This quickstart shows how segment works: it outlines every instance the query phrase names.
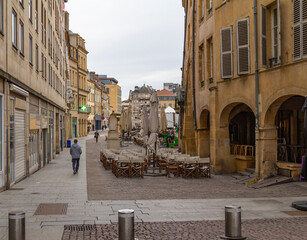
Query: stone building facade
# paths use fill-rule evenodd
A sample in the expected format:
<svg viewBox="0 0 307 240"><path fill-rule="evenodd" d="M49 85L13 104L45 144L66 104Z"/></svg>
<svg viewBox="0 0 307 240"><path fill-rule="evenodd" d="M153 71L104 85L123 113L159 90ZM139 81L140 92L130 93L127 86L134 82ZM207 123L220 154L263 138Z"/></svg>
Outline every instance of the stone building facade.
<svg viewBox="0 0 307 240"><path fill-rule="evenodd" d="M106 92L108 96L108 100L110 108L112 107L113 110L117 117L119 117L122 109L121 106L122 93L120 85L118 84L118 80L117 80L114 78L108 78L107 75L98 75L99 81L103 83L105 87Z"/></svg>
<svg viewBox="0 0 307 240"><path fill-rule="evenodd" d="M160 109L163 107L165 108L170 107L174 109L175 107L176 98L176 94L173 93L165 89L159 91L157 91L157 94L159 102L158 108L159 106L159 111L160 113Z"/></svg>
<svg viewBox="0 0 307 240"><path fill-rule="evenodd" d="M66 82L65 67L66 45L64 39L64 13L62 7L65 1L46 1L38 0L28 1L22 0L16 1L0 0L0 7L0 126L0 191L13 185L46 165L63 149L65 138L64 124L66 111Z"/></svg>
<svg viewBox="0 0 307 240"><path fill-rule="evenodd" d="M152 87L153 86L146 86L144 85L140 87L139 86L135 86L134 90L129 92L129 102L132 108L132 114L134 119L139 119L139 117L142 111L143 106L146 105L147 107L148 112L150 108L150 97L154 90Z"/></svg>
<svg viewBox="0 0 307 240"><path fill-rule="evenodd" d="M306 45L307 39L304 30L306 18L307 4L302 0L258 0L254 9L254 1L238 0L234 1L216 0L183 0L182 3L186 13L185 34L185 45L182 84L185 90L184 95L180 100L181 108L181 147L183 152L204 157L210 156L213 168L215 172L227 173L244 170L245 167L255 167L256 178L264 178L286 171L290 174L295 175L300 167L302 153L306 150L306 143L303 136L303 114L301 110L307 92L306 75L307 65L306 56L307 50Z"/></svg>
<svg viewBox="0 0 307 240"><path fill-rule="evenodd" d="M85 41L79 34L68 31L67 34L67 43L69 51L70 83L72 91L73 98L69 105L69 118L68 123L70 131L69 132L69 137L72 138L86 136L87 134L87 121L89 112L86 107L87 103L87 96L89 92L88 84L87 55L88 53L85 47Z"/></svg>

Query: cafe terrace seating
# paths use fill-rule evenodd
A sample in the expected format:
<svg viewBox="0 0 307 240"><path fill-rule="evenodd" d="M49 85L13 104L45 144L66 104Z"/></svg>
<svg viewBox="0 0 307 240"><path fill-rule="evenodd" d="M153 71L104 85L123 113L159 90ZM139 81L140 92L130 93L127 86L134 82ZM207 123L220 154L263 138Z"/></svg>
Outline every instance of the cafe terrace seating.
<svg viewBox="0 0 307 240"><path fill-rule="evenodd" d="M188 178L211 177L211 165L210 158L202 158L179 153L176 149L164 148L166 149L159 149L156 154L156 163L159 168L159 172L165 171L168 177L172 176L177 177L181 176L184 178ZM115 150L105 149L101 152L100 159L105 169L107 170L111 169L113 173L116 177L129 177L127 178L138 177L143 178L145 173L147 172L148 166L152 164L153 160L153 154L145 155L142 151L142 149L135 149Z"/></svg>

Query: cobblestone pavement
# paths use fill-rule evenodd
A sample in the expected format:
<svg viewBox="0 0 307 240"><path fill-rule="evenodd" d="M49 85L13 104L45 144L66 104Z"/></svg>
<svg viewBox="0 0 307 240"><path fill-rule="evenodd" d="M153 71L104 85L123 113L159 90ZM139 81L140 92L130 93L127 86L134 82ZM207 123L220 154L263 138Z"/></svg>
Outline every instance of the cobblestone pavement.
<svg viewBox="0 0 307 240"><path fill-rule="evenodd" d="M295 182L268 187L260 189L251 189L244 185L235 183L231 175L214 175L210 178L193 179L175 178L174 177L168 178L166 176L158 177L151 177L145 176L144 179L138 178L116 178L110 170L106 171L99 160L99 156L101 148L106 148L106 142L101 138L99 143L95 143L93 139L87 140L87 182L88 200L124 200L167 199L187 199L222 198L246 198L269 197L284 197L307 196L307 182ZM127 148L138 148L138 146L131 144Z"/></svg>
<svg viewBox="0 0 307 240"><path fill-rule="evenodd" d="M135 237L141 240L204 240L218 240L224 233L224 221L199 221L195 222L170 222L148 223L135 223ZM246 237L250 240L299 240L306 239L307 233L307 217L299 217L301 218L281 219L277 219L245 220L242 224L242 235ZM96 239L113 240L118 238L118 224L110 224L108 225L92 225L93 230L89 231L69 231L66 226L61 240L78 239Z"/></svg>

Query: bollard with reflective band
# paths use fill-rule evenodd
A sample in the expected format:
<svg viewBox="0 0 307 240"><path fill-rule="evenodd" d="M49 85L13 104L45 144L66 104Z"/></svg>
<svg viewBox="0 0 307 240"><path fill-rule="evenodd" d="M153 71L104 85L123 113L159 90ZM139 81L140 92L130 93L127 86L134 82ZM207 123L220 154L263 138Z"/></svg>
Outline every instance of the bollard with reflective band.
<svg viewBox="0 0 307 240"><path fill-rule="evenodd" d="M134 210L130 209L123 209L118 211L118 225L119 223L118 230L119 240L134 240Z"/></svg>
<svg viewBox="0 0 307 240"><path fill-rule="evenodd" d="M25 240L25 212L21 211L13 211L8 214L9 228L9 240Z"/></svg>
<svg viewBox="0 0 307 240"><path fill-rule="evenodd" d="M230 206L225 206L225 236L221 236L222 239L241 240L247 239L245 238L247 237L243 237L241 231L241 208L240 206L228 205Z"/></svg>

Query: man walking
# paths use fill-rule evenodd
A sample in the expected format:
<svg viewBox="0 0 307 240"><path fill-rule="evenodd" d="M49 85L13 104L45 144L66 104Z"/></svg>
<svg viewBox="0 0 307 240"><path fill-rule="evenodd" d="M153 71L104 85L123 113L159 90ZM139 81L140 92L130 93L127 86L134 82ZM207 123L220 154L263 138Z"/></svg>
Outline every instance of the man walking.
<svg viewBox="0 0 307 240"><path fill-rule="evenodd" d="M73 144L70 149L70 153L72 157L72 161L73 173L74 174L78 173L79 165L80 156L82 153L82 151L80 145L76 144L79 142L77 141L79 140L75 139Z"/></svg>
<svg viewBox="0 0 307 240"><path fill-rule="evenodd" d="M96 139L96 144L98 141L99 134L97 129L94 135L94 136Z"/></svg>

